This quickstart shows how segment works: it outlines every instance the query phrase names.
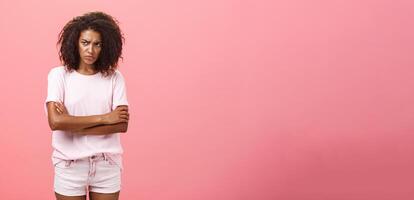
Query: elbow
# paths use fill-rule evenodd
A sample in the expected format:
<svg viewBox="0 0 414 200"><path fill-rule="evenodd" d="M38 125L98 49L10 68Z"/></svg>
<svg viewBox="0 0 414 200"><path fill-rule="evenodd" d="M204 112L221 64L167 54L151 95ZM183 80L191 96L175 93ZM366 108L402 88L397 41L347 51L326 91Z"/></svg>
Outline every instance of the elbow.
<svg viewBox="0 0 414 200"><path fill-rule="evenodd" d="M52 131L58 130L58 126L56 122L49 122L49 126Z"/></svg>
<svg viewBox="0 0 414 200"><path fill-rule="evenodd" d="M54 119L50 119L52 120L49 120L49 126L52 131L59 130L60 130L60 125L59 120Z"/></svg>
<svg viewBox="0 0 414 200"><path fill-rule="evenodd" d="M126 133L127 132L127 128L123 128L123 130L122 128L120 132L122 133Z"/></svg>
<svg viewBox="0 0 414 200"><path fill-rule="evenodd" d="M127 132L128 127L128 123L123 123L122 127L121 128L120 132L125 133Z"/></svg>

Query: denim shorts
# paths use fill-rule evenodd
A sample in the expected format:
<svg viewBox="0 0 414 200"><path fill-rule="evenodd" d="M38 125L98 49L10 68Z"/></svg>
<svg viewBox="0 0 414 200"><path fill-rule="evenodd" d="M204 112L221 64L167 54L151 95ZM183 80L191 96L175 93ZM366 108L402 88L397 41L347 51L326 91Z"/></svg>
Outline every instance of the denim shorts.
<svg viewBox="0 0 414 200"><path fill-rule="evenodd" d="M74 160L63 160L59 159L59 161L55 163L54 168L55 175L54 176L54 189L56 193L66 196L81 196L85 195L89 192L106 193L114 193L120 191L121 187L122 157L118 154L101 153L86 158Z"/></svg>

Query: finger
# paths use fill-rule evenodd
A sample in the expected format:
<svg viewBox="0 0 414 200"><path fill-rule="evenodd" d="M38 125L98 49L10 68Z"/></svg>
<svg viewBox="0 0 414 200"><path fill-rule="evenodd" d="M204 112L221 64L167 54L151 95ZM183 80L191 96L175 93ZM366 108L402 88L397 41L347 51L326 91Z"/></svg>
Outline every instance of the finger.
<svg viewBox="0 0 414 200"><path fill-rule="evenodd" d="M60 109L60 107L58 103L56 102L54 102L54 104L56 108L56 109Z"/></svg>
<svg viewBox="0 0 414 200"><path fill-rule="evenodd" d="M60 110L62 106L60 102L56 102L55 104Z"/></svg>
<svg viewBox="0 0 414 200"><path fill-rule="evenodd" d="M59 108L58 106L59 112L63 113L64 111L65 110L60 107Z"/></svg>
<svg viewBox="0 0 414 200"><path fill-rule="evenodd" d="M65 107L63 106L61 102L56 102L55 105L56 105L56 109L58 110L60 114L67 113L67 111Z"/></svg>
<svg viewBox="0 0 414 200"><path fill-rule="evenodd" d="M128 114L128 112L126 111L121 111L120 114Z"/></svg>
<svg viewBox="0 0 414 200"><path fill-rule="evenodd" d="M117 107L118 110L123 111L128 111L128 108L126 107Z"/></svg>
<svg viewBox="0 0 414 200"><path fill-rule="evenodd" d="M117 110L120 112L128 112L128 109L123 108L121 109Z"/></svg>
<svg viewBox="0 0 414 200"><path fill-rule="evenodd" d="M65 110L66 109L63 103L61 102L60 101L59 105L61 109L61 110Z"/></svg>
<svg viewBox="0 0 414 200"><path fill-rule="evenodd" d="M67 112L67 110L65 106L64 107L63 103L59 103L59 109L63 112Z"/></svg>
<svg viewBox="0 0 414 200"><path fill-rule="evenodd" d="M129 120L129 117L123 117L125 118L121 118L124 120Z"/></svg>
<svg viewBox="0 0 414 200"><path fill-rule="evenodd" d="M120 115L120 118L124 119L128 119L130 117L127 115Z"/></svg>
<svg viewBox="0 0 414 200"><path fill-rule="evenodd" d="M125 112L121 112L120 111L119 116L124 115L128 115L130 114Z"/></svg>
<svg viewBox="0 0 414 200"><path fill-rule="evenodd" d="M128 122L128 120L126 119L120 119L120 121L119 119L117 123Z"/></svg>

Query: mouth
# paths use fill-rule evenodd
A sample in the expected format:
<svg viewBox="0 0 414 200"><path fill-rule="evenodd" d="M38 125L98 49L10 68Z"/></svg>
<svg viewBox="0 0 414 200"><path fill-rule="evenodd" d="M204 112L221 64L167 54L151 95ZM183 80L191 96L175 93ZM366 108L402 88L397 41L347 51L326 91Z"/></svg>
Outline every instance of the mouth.
<svg viewBox="0 0 414 200"><path fill-rule="evenodd" d="M92 60L95 58L91 56L85 56L85 59Z"/></svg>

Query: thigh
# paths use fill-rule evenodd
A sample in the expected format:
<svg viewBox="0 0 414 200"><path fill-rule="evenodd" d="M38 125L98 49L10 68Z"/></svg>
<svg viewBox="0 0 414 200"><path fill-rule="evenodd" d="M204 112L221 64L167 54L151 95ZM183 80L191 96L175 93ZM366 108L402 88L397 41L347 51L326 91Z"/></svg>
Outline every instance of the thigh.
<svg viewBox="0 0 414 200"><path fill-rule="evenodd" d="M119 191L121 190L121 168L119 163L115 162L115 156L114 156L110 158L112 159L104 159L98 160L95 164L95 174L90 180L89 187L89 191L92 192L100 194L114 194Z"/></svg>
<svg viewBox="0 0 414 200"><path fill-rule="evenodd" d="M58 197L79 197L77 199L82 196L86 196L86 187L88 179L88 172L89 164L85 161L82 160L74 161L63 160L57 163L56 163L54 169L55 173L54 178L54 190L58 195L55 196L61 195ZM63 199L69 199L65 198Z"/></svg>
<svg viewBox="0 0 414 200"><path fill-rule="evenodd" d="M120 194L119 190L118 192L112 193L101 193L93 192L89 192L90 200L118 200L119 196L119 192Z"/></svg>
<svg viewBox="0 0 414 200"><path fill-rule="evenodd" d="M82 196L66 196L59 194L55 192L56 200L86 200L86 195Z"/></svg>

